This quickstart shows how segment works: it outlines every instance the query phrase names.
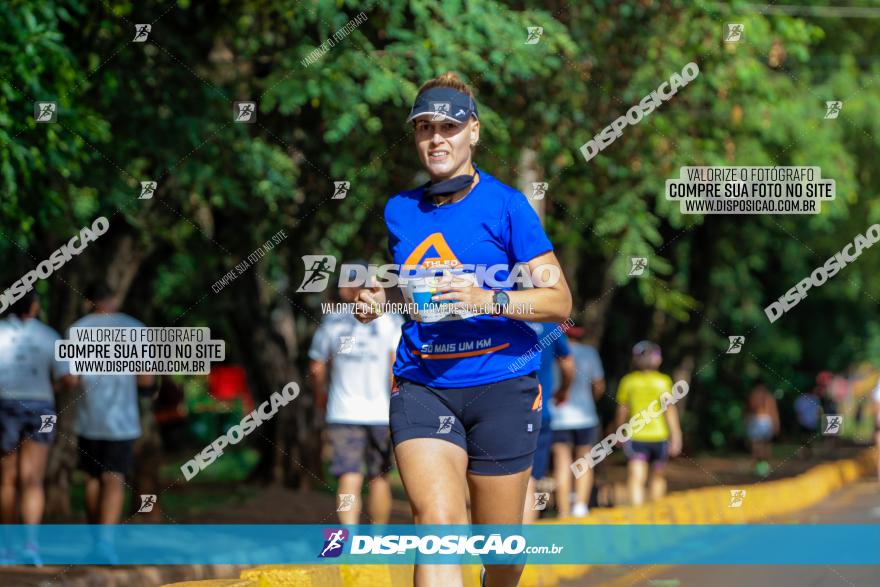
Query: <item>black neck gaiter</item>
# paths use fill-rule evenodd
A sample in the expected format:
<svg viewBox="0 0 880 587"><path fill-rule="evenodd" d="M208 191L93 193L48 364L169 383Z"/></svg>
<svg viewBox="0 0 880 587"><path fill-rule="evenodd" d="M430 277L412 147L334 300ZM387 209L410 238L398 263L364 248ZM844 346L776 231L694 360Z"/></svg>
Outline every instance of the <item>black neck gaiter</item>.
<svg viewBox="0 0 880 587"><path fill-rule="evenodd" d="M454 177L435 183L429 183L426 187L424 193L428 197L448 195L453 194L466 188L474 182L477 172L475 167L474 175L461 175Z"/></svg>

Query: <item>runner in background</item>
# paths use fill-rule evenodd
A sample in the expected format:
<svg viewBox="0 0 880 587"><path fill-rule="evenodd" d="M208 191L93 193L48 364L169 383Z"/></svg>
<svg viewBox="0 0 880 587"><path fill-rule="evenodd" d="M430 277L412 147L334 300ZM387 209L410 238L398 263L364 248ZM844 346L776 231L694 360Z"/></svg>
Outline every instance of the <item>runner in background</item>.
<svg viewBox="0 0 880 587"><path fill-rule="evenodd" d="M113 525L120 524L125 494L126 477L132 473L134 443L141 435L138 395L151 395L155 389L156 377L152 375L116 374L86 374L78 376L81 393L75 406L75 430L78 437L79 468L86 473L85 504L87 519L90 524L101 524L94 547L96 559L115 565L118 559L113 544ZM144 324L131 316L118 312L119 301L113 290L101 282L90 285L86 292L85 309L93 311L72 324L71 328L99 327L108 328L143 328ZM141 500L135 494L132 499Z"/></svg>
<svg viewBox="0 0 880 587"><path fill-rule="evenodd" d="M794 407L796 418L798 425L799 439L802 443L802 448L797 454L803 458L808 458L812 457L813 451L812 443L820 433L820 420L822 411L820 394L822 390L817 386L812 389L809 393L804 393L798 396L794 403Z"/></svg>
<svg viewBox="0 0 880 587"><path fill-rule="evenodd" d="M560 391L554 398L552 426L553 432L553 454L557 491L557 507L560 517L583 517L589 514L589 504L593 483L593 470L589 467L575 482L574 506L571 506L572 459L587 455L599 439L601 428L595 404L605 391L604 371L599 354L594 347L577 341L583 339L585 332L583 328L575 327L568 330L569 336L576 340L571 343L571 350L575 371L570 397Z"/></svg>
<svg viewBox="0 0 880 587"><path fill-rule="evenodd" d="M575 367L568 344L564 326L537 322L527 323L536 333L542 348L538 373L538 378L542 393L549 397L556 391L559 397L567 397L573 379ZM549 464L553 432L551 428L551 413L548 405L542 411L541 427L527 490L523 520L524 523L532 523L539 518L541 509L537 509L539 496L536 492L537 483L545 476ZM555 386L554 363L558 363L561 377L559 387Z"/></svg>
<svg viewBox="0 0 880 587"><path fill-rule="evenodd" d="M750 393L747 400L746 429L752 455L755 462L755 473L761 476L766 476L770 470L768 461L771 455L771 442L773 437L779 433L780 425L776 399L768 390L763 381L758 381Z"/></svg>
<svg viewBox="0 0 880 587"><path fill-rule="evenodd" d="M653 501L666 494L665 466L669 457L679 455L682 445L682 437L677 410L675 404L670 404L662 416L649 419L641 430L633 433L631 440L623 445L629 461L628 468L628 486L632 505L642 505L645 500L644 492L650 465L651 469L650 496ZM662 361L661 348L650 341L642 341L633 346L633 361L634 371L624 376L619 385L616 400L618 404L616 423L617 428L628 420L629 416L646 409L664 393L671 392L673 383L670 377L657 371Z"/></svg>
<svg viewBox="0 0 880 587"><path fill-rule="evenodd" d="M342 524L358 524L361 511L361 496L365 470L368 481L368 514L372 523L385 524L389 519L391 507L391 491L388 476L392 468L392 447L389 423L389 406L392 371L402 320L396 315L386 314L368 324L361 324L350 311L325 316L313 339L309 353L311 378L318 406L326 405L327 433L333 454L330 472L338 478L338 517ZM342 302L353 303L358 293L359 287L340 287L338 292ZM348 278L352 280L357 277L353 269ZM366 266L365 261L348 264Z"/></svg>
<svg viewBox="0 0 880 587"><path fill-rule="evenodd" d="M0 463L0 521L4 525L18 524L16 498L20 499L21 523L27 525L27 542L17 561L15 552L7 545L0 552L0 563L20 562L40 566L41 562L37 540L37 524L41 523L45 504L44 477L50 445L54 441L56 417L54 391L73 387L67 362L55 361L55 341L61 338L59 334L36 318L41 307L33 289L12 305L0 323ZM4 536L4 545L10 544L8 537Z"/></svg>

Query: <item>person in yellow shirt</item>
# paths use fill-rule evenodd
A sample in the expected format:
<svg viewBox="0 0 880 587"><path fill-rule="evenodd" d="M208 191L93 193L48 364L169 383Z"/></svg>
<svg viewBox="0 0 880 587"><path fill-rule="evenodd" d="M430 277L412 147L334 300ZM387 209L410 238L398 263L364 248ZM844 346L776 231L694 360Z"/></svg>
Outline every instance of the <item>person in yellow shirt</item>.
<svg viewBox="0 0 880 587"><path fill-rule="evenodd" d="M623 446L628 459L628 486L632 505L644 504L644 494L650 465L652 472L650 486L650 496L653 501L666 494L666 482L664 467L669 457L675 457L681 452L682 438L677 409L673 402L659 417L649 418L643 428L633 433L632 438ZM643 340L633 347L633 362L634 370L622 378L617 391L617 427L628 420L630 415L641 412L660 399L661 395L672 391L673 383L670 377L657 371L662 361L661 349L657 344Z"/></svg>

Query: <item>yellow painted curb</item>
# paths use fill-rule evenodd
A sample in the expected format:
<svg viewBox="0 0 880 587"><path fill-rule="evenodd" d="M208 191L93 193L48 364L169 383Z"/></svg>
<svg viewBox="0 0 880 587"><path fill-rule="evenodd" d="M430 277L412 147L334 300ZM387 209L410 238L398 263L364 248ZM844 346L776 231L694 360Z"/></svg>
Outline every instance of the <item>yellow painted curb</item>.
<svg viewBox="0 0 880 587"><path fill-rule="evenodd" d="M349 587L343 583L338 566L324 565L263 565L240 572L241 578L253 580L259 587Z"/></svg>
<svg viewBox="0 0 880 587"><path fill-rule="evenodd" d="M413 565L345 565L339 567L343 585L347 587L358 587L362 585L368 585L372 587L407 587L412 584Z"/></svg>
<svg viewBox="0 0 880 587"><path fill-rule="evenodd" d="M162 587L258 587L258 584L248 579L233 578L231 579L217 579L199 580L179 582L165 585Z"/></svg>

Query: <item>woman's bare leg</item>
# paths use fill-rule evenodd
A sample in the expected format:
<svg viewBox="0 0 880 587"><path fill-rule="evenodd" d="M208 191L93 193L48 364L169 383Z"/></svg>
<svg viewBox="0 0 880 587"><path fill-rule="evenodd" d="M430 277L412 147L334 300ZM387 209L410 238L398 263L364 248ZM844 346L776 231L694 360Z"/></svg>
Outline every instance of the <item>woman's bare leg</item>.
<svg viewBox="0 0 880 587"><path fill-rule="evenodd" d="M524 502L523 515L523 523L528 524L534 523L539 517L539 513L534 507L535 504L534 497L536 486L537 488L535 479L530 476L528 482L527 490Z"/></svg>
<svg viewBox="0 0 880 587"><path fill-rule="evenodd" d="M594 473L592 468L587 468L583 475L575 480L575 504L582 504L586 507L589 507L590 498L593 486L594 478ZM592 446L579 446L575 448L575 456L588 456Z"/></svg>
<svg viewBox="0 0 880 587"><path fill-rule="evenodd" d="M18 468L19 448L7 454L0 457L0 523L6 525L10 525L18 523L16 516L16 498L18 483Z"/></svg>
<svg viewBox="0 0 880 587"><path fill-rule="evenodd" d="M410 502L415 524L468 524L467 508L466 475L468 456L462 448L448 441L432 438L416 438L402 442L395 447L395 454L402 480ZM439 565L416 564L414 571L414 587L433 587L439 585L454 587L461 587L463 583L460 566L447 564ZM521 520L523 494L517 504L517 518Z"/></svg>
<svg viewBox="0 0 880 587"><path fill-rule="evenodd" d="M632 505L642 505L644 502L645 486L647 480L648 470L648 463L640 459L631 459L628 463L628 484L630 501Z"/></svg>
<svg viewBox="0 0 880 587"><path fill-rule="evenodd" d="M470 489L472 522L476 524L522 524L523 502L524 502L531 471L531 467L523 471L509 475L493 476L468 473L467 478ZM523 570L523 565L487 565L485 587L516 587Z"/></svg>
<svg viewBox="0 0 880 587"><path fill-rule="evenodd" d="M21 501L22 523L27 524L41 524L45 501L43 484L50 444L26 440L21 444L19 467L21 491Z"/></svg>
<svg viewBox="0 0 880 587"><path fill-rule="evenodd" d="M666 495L667 485L665 471L663 467L658 467L651 470L650 493L651 501L656 501Z"/></svg>

